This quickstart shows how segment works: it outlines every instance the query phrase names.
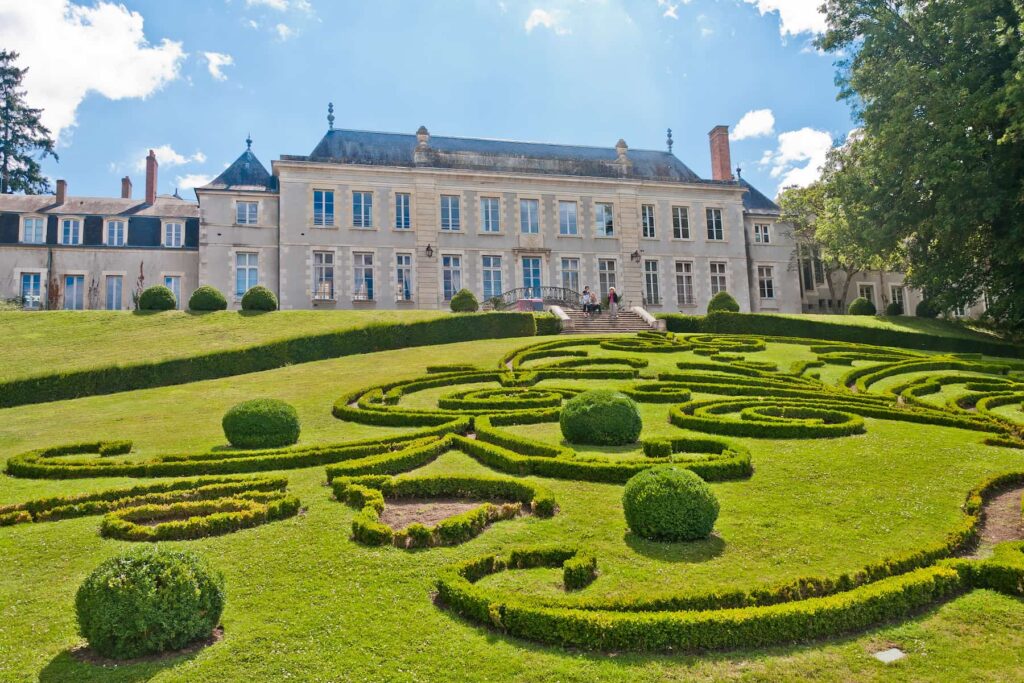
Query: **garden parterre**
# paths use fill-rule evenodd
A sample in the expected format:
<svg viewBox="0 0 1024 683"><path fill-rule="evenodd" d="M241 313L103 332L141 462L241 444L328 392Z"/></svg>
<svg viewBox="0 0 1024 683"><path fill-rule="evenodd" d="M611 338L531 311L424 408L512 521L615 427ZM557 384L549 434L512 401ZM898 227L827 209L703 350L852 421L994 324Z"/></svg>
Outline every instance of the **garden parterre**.
<svg viewBox="0 0 1024 683"><path fill-rule="evenodd" d="M738 493L771 467L774 444L800 450L800 442L841 444L849 439L892 437L894 425L952 435L965 445L990 436L1017 445L1019 415L984 413L971 406L908 402L902 395L913 387L881 392L855 387L859 376L833 387L814 380L815 363L886 371L886 364L968 363L972 369L949 365L948 372L971 372L989 381L963 391L1000 398L1019 386L1013 365L970 359L942 359L889 349L883 359L849 360L862 348L843 344L783 344L751 338L701 336L681 338L644 335L634 338L551 340L520 352L523 342L504 344L510 351L494 363L458 368L433 368L436 372L344 392L333 408L335 416L367 433L389 428L387 437L316 441L267 453L211 450L155 456L115 454L102 457L34 452L12 458L7 467L21 476L48 476L69 467L86 476L210 476L274 470L276 475L326 464L329 479L395 475L440 464L461 452L504 477L546 482L596 483L606 498L630 475L657 462L676 461ZM461 568L487 555L465 552L442 567L434 565L432 578L446 606L488 626L530 639L603 649L667 650L748 647L839 634L902 617L973 587L993 583L976 563L941 563L970 542L977 516L948 508L931 530L932 543L903 543L902 550L837 572L825 562L818 573L802 573L786 581L726 580L724 590L664 592L622 581L622 559L634 554L628 542L606 556L608 534L589 547L572 536L538 532L543 540L561 542L555 560L522 564L507 553L527 553L532 544L493 554L498 570L468 579ZM628 391L645 407L645 431L636 449L574 449L545 432L557 421L557 401L587 386L610 386ZM541 589L530 595L531 582L502 584L489 578L556 570L578 590L560 596ZM668 420L690 402L711 402L718 409L702 412L712 429L682 429ZM999 461L977 471L1009 470L1020 453L999 449ZM727 524L712 543L731 548L736 528ZM736 634L735 618L742 621L748 640L713 636L713 629ZM712 622L693 626L687 613L714 610ZM832 432L833 424L860 423L860 436ZM595 580L566 579L592 564L599 570ZM806 610L833 615L808 626ZM676 615L664 624L650 618L666 608ZM550 520L532 519L529 526L555 525L561 514ZM754 400L779 410L731 403ZM574 502L554 492L563 511ZM499 533L496 526L466 548ZM565 634L555 642L539 634L552 632ZM486 605L487 619L476 619L479 605ZM1013 571L1016 555L1003 563ZM958 495L963 503L971 484Z"/></svg>

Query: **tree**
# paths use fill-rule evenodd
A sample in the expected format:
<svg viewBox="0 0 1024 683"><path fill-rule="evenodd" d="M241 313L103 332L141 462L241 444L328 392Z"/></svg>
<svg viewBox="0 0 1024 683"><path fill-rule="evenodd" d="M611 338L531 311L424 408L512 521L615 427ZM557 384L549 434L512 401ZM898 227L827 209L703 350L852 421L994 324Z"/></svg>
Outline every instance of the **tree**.
<svg viewBox="0 0 1024 683"><path fill-rule="evenodd" d="M50 156L58 160L49 129L40 123L42 110L30 108L26 104L22 81L28 70L18 68L15 64L19 54L11 51L0 50L0 194L23 192L27 194L36 194L50 192L49 182L42 174L36 155L41 159Z"/></svg>
<svg viewBox="0 0 1024 683"><path fill-rule="evenodd" d="M1024 4L1011 0L825 0L828 30L817 45L842 57L837 78L841 97L850 104L863 132L845 150L843 163L830 182L832 194L844 208L850 226L868 236L880 254L901 253L906 261L907 283L919 288L942 310L970 304L987 293L991 317L1006 329L1024 330L1024 33Z"/></svg>

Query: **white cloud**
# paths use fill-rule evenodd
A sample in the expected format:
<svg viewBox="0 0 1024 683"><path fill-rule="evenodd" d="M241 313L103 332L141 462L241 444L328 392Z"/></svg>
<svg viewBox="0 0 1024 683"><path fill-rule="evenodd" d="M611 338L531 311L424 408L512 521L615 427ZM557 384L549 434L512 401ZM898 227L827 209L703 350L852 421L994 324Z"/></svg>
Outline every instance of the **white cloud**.
<svg viewBox="0 0 1024 683"><path fill-rule="evenodd" d="M160 146L152 148L161 167L181 166L190 163L203 163L207 160L205 154L197 150L193 155L185 155L174 150L168 143ZM148 150L143 150L135 155L132 165L136 171L145 172L145 158L148 154Z"/></svg>
<svg viewBox="0 0 1024 683"><path fill-rule="evenodd" d="M0 45L20 53L19 66L29 68L25 83L29 104L43 109L42 122L57 136L74 125L77 107L88 93L95 92L112 100L147 97L178 77L180 65L185 56L181 43L167 39L153 45L145 38L142 15L127 9L124 5L103 1L87 7L72 4L67 0L0 0Z"/></svg>
<svg viewBox="0 0 1024 683"><path fill-rule="evenodd" d="M666 9L664 10L663 17L666 18L670 18L678 20L678 4L675 5L666 3Z"/></svg>
<svg viewBox="0 0 1024 683"><path fill-rule="evenodd" d="M792 185L805 186L817 180L826 161L827 154L833 146L832 136L826 131L806 127L795 131L779 133L777 149L766 151L760 161L761 165L771 167L770 176L779 179L779 189Z"/></svg>
<svg viewBox="0 0 1024 683"><path fill-rule="evenodd" d="M288 0L246 0L246 7L265 7L282 12L288 9Z"/></svg>
<svg viewBox="0 0 1024 683"><path fill-rule="evenodd" d="M213 180L213 176L205 174L189 174L181 176L177 176L176 179L177 186L179 190L187 190L207 185Z"/></svg>
<svg viewBox="0 0 1024 683"><path fill-rule="evenodd" d="M743 0L748 3L756 6L762 16L771 12L779 13L781 35L796 35L803 32L816 33L823 33L827 27L825 15L819 11L820 0Z"/></svg>
<svg viewBox="0 0 1024 683"><path fill-rule="evenodd" d="M706 38L714 34L714 30L709 27L702 27L700 32L702 38Z"/></svg>
<svg viewBox="0 0 1024 683"><path fill-rule="evenodd" d="M275 27L275 31L279 39L283 41L287 40L295 35L295 31L290 27L283 23L278 23Z"/></svg>
<svg viewBox="0 0 1024 683"><path fill-rule="evenodd" d="M208 64L208 70L210 74L214 79L222 81L227 80L227 75L223 73L222 69L227 66L231 66L234 64L232 55L214 52L203 52Z"/></svg>
<svg viewBox="0 0 1024 683"><path fill-rule="evenodd" d="M525 22L524 27L528 34L538 27L543 27L552 31L557 35L567 35L572 31L563 24L568 14L560 10L546 10L538 8L532 11Z"/></svg>
<svg viewBox="0 0 1024 683"><path fill-rule="evenodd" d="M732 140L737 141L745 139L770 135L774 132L775 119L771 109L760 109L747 112L734 127L730 136Z"/></svg>

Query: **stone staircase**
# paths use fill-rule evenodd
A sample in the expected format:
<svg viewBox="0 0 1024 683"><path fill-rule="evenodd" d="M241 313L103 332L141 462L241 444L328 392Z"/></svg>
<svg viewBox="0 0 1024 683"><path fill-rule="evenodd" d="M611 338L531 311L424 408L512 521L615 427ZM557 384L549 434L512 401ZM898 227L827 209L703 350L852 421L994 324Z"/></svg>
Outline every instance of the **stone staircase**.
<svg viewBox="0 0 1024 683"><path fill-rule="evenodd" d="M617 318L613 320L606 310L600 314L588 317L580 310L565 310L566 314L572 319L575 330L563 330L562 334L607 334L646 331L650 331L651 327L636 313L630 310L620 309Z"/></svg>

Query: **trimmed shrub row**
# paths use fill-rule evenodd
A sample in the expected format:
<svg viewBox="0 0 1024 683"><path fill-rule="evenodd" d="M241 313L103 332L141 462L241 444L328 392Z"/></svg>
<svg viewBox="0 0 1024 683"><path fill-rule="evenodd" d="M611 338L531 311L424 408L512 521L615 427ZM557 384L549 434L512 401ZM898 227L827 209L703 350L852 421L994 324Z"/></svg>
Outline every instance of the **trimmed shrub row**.
<svg viewBox="0 0 1024 683"><path fill-rule="evenodd" d="M405 323L376 323L360 328L299 337L241 348L197 354L190 357L57 373L0 382L0 408L186 383L261 371L302 363L349 355L410 347L494 338L533 336L537 332L532 314L492 312Z"/></svg>

